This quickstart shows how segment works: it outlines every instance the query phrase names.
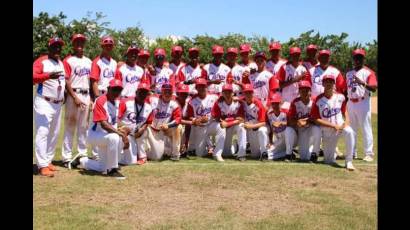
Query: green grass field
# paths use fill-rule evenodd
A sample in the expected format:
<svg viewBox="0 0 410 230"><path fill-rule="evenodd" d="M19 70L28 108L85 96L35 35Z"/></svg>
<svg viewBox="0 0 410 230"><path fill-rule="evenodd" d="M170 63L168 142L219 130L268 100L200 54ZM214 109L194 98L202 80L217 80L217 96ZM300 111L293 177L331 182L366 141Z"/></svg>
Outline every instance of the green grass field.
<svg viewBox="0 0 410 230"><path fill-rule="evenodd" d="M247 161L243 163L229 159L224 163L218 163L210 159L197 158L185 159L175 163L170 161L152 162L142 166L133 166L123 167L122 173L127 176L127 180L117 180L75 170L70 171L61 167L54 178L47 178L33 175L34 229L322 229L377 229L377 114L373 114L374 149L376 156L376 161L371 163L355 160L356 171L352 172L322 164ZM62 134L56 153L56 160L60 159ZM363 157L361 138L359 134L359 158ZM344 151L343 141L339 140L339 149ZM343 160L338 160L339 164L343 166Z"/></svg>

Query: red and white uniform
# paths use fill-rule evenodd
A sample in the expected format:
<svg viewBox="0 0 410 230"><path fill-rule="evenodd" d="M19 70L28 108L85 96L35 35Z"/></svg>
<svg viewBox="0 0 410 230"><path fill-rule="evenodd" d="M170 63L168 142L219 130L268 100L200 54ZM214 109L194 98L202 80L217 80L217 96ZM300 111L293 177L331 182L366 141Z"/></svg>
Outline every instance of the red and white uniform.
<svg viewBox="0 0 410 230"><path fill-rule="evenodd" d="M296 131L293 127L288 126L285 131L286 136L286 140L287 150L290 151L286 154L291 154L291 152L296 143L299 147L299 152L302 160L310 160L311 154L309 150L309 146L313 145L313 152L318 153L320 149L320 140L321 142L320 133L320 128L316 125L310 124L306 127L300 128L296 127ZM296 120L307 118L309 118L313 102L313 98L311 98L307 104L303 103L300 97L299 97L292 101L288 115L288 121L292 118Z"/></svg>
<svg viewBox="0 0 410 230"><path fill-rule="evenodd" d="M336 81L335 88L337 92L342 93L346 90L346 83L340 71L336 68L330 65L325 69L321 69L320 64L318 64L308 70L308 79L311 83L312 85L311 92L313 97L317 97L320 94L324 92L324 88L322 82L323 76L327 75L331 75L336 77Z"/></svg>
<svg viewBox="0 0 410 230"><path fill-rule="evenodd" d="M156 75L151 76L151 84L154 84L155 86L155 93L160 94L161 92L161 88L163 84L168 83L172 85L175 90L175 76L170 68L164 66L161 68L156 66L154 67L155 69Z"/></svg>
<svg viewBox="0 0 410 230"><path fill-rule="evenodd" d="M101 121L106 121L117 129L120 101L115 99L114 103L108 101L106 93L97 98L93 106L93 123L89 130L87 139L89 144L97 147L98 151L99 160L92 160L86 157L81 158L80 161L82 167L88 170L92 170L101 172L105 172L113 168L118 168L118 162L123 146L123 142L120 136L116 133L109 133L101 127Z"/></svg>
<svg viewBox="0 0 410 230"><path fill-rule="evenodd" d="M280 68L278 73L277 74L277 78L280 82L284 82L289 81L296 78L298 76L302 75L306 75L307 71L305 67L301 64L300 64L295 68L291 63L287 63ZM282 106L283 109L288 110L290 106L290 103L297 97L299 93L298 82L296 82L283 88L281 94L283 102L284 102Z"/></svg>
<svg viewBox="0 0 410 230"><path fill-rule="evenodd" d="M334 93L329 99L324 94L320 94L313 103L311 113L311 117L314 119L321 119L331 123L335 125L343 125L345 121L344 120L343 115L346 111L346 99L343 94L338 93ZM346 161L352 161L353 156L354 138L354 131L350 126L346 126L341 132L338 132L333 128L323 126L321 127L323 138L323 148L325 160L326 163L330 163L335 161L335 152L338 140L341 135L345 138L346 150Z"/></svg>
<svg viewBox="0 0 410 230"><path fill-rule="evenodd" d="M371 86L377 86L377 79L375 74L372 70L365 66L358 71L353 69L346 74L347 88L348 96L349 100L347 104L347 109L349 116L352 129L357 133L360 126L363 132L363 145L365 155L373 156L373 139L371 121L371 104L370 100L371 92L369 91L363 86L353 82L354 76L365 82ZM357 138L354 142L357 143ZM353 149L356 150L356 145Z"/></svg>
<svg viewBox="0 0 410 230"><path fill-rule="evenodd" d="M205 70L200 68L199 64L194 68L190 65L189 64L185 64L180 70L177 75L177 78L176 83L191 80L193 81L198 78L202 78L206 79L207 75L207 74ZM197 92L195 88L195 84L190 84L189 87L189 92L192 96L192 94L196 94Z"/></svg>
<svg viewBox="0 0 410 230"><path fill-rule="evenodd" d="M287 115L286 113L282 111L277 115L275 113L272 108L269 108L267 112L267 121L269 124L270 129L272 132L274 136L274 140L272 145L268 152L268 159L276 159L280 158L285 157L287 152L286 139L286 133L285 131L287 127L286 125L282 125L279 127L273 127L272 124L274 122L286 122L287 120Z"/></svg>
<svg viewBox="0 0 410 230"><path fill-rule="evenodd" d="M274 75L276 75L281 67L287 63L287 60L285 59L279 59L277 63L273 62L270 58L266 63L266 64L265 68Z"/></svg>
<svg viewBox="0 0 410 230"><path fill-rule="evenodd" d="M87 155L87 147L86 138L89 121L90 91L90 76L92 61L88 58L84 56L80 58L74 55L66 57L63 62L67 75L67 79L71 80L71 86L76 95L86 106L83 108L77 106L72 97L68 95L65 106L65 126L62 153L63 162L71 161L72 155L73 138L74 136L75 130L77 130L77 149L80 154Z"/></svg>
<svg viewBox="0 0 410 230"><path fill-rule="evenodd" d="M123 97L135 97L135 94L137 89L140 82L144 81L143 74L144 76L144 70L140 67L137 65L132 66L132 67L126 64L122 64L116 71L115 74L115 78L121 80L123 84L123 89L121 93L122 98Z"/></svg>
<svg viewBox="0 0 410 230"><path fill-rule="evenodd" d="M270 72L266 70L265 70L261 72L256 72L250 75L249 78L250 82L253 86L254 90L254 97L258 98L266 108L267 104L267 100L269 95L270 89L270 79L275 76Z"/></svg>
<svg viewBox="0 0 410 230"><path fill-rule="evenodd" d="M268 131L266 126L263 126L255 130L250 129L246 129L246 133L247 139L250 144L251 156L254 158L258 157L262 153L267 151L268 139ZM266 123L266 112L265 108L259 99L253 97L253 101L249 104L243 99L242 103L244 108L245 114L245 122L252 124L260 123L262 122Z"/></svg>
<svg viewBox="0 0 410 230"><path fill-rule="evenodd" d="M171 63L169 64L169 68L173 71L174 75L178 75L177 74L181 68L185 65L185 63L181 61L179 65L178 66L173 63Z"/></svg>
<svg viewBox="0 0 410 230"><path fill-rule="evenodd" d="M209 63L204 66L204 70L206 71L207 75L207 79L208 81L221 80L221 84L209 84L208 87L208 91L209 93L220 94L222 91L222 86L227 83L226 82L228 74L229 73L231 69L226 65L222 63L218 66L217 66L213 63Z"/></svg>
<svg viewBox="0 0 410 230"><path fill-rule="evenodd" d="M144 145L146 145L147 131L146 131L138 138L134 138L134 133L145 124L151 124L153 119L152 108L150 104L146 102L142 105L136 104L134 98L129 98L121 100L119 107L119 118L124 125L131 129L131 132L128 137L130 145L129 149L124 150L123 154L119 162L126 165L132 164L136 163L138 159L143 159L147 157Z"/></svg>
<svg viewBox="0 0 410 230"><path fill-rule="evenodd" d="M223 154L232 155L232 138L235 133L238 138L238 146L239 148L238 153L238 157L245 156L246 152L246 131L242 123L236 125L226 128L226 132L223 136L224 140L224 146L223 150L221 149L215 149L215 155ZM244 107L240 101L234 101L229 105L224 101L217 101L213 106L211 114L217 121L222 120L227 120L225 119L232 120L236 118L236 117L240 117L244 118L245 116L244 111ZM217 142L220 140L216 140Z"/></svg>
<svg viewBox="0 0 410 230"><path fill-rule="evenodd" d="M61 112L62 102L64 98L65 79L66 75L64 69L64 65L60 60L56 61L45 55L38 58L33 64L33 83L38 84L34 101L34 109L35 131L36 135L35 140L35 151L37 166L40 168L47 167L52 161L54 154L60 128ZM60 77L56 79L49 79L49 72L55 72L58 71L63 71Z"/></svg>
<svg viewBox="0 0 410 230"><path fill-rule="evenodd" d="M90 79L91 78L98 82L98 90L106 92L109 84L109 81L113 79L115 75L115 72L117 68L117 62L112 58L107 59L107 58L99 56L97 56L92 62Z"/></svg>
<svg viewBox="0 0 410 230"><path fill-rule="evenodd" d="M313 64L312 62L308 61L303 61L303 66L308 70L309 70L314 66L318 63Z"/></svg>

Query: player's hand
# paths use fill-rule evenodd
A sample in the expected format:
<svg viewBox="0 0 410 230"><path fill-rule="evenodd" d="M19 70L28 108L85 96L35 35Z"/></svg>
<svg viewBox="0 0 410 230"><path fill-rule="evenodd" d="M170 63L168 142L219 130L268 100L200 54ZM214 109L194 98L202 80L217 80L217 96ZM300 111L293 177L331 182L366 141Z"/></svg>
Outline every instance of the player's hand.
<svg viewBox="0 0 410 230"><path fill-rule="evenodd" d="M199 66L202 70L204 68L204 64L202 63L200 63Z"/></svg>
<svg viewBox="0 0 410 230"><path fill-rule="evenodd" d="M201 117L201 123L206 123L210 120L209 119L208 117L204 115L204 116Z"/></svg>
<svg viewBox="0 0 410 230"><path fill-rule="evenodd" d="M356 83L361 85L365 85L365 82L361 80L355 75L353 78L353 83Z"/></svg>
<svg viewBox="0 0 410 230"><path fill-rule="evenodd" d="M245 123L244 124L244 128L249 129L253 129L254 127L255 126L247 122Z"/></svg>
<svg viewBox="0 0 410 230"><path fill-rule="evenodd" d="M118 128L118 131L124 135L124 136L128 136L128 135L131 131L132 130L128 127L126 126L122 126Z"/></svg>
<svg viewBox="0 0 410 230"><path fill-rule="evenodd" d="M77 97L76 98L75 96L74 101L77 107L81 107L79 108L84 109L86 108L86 104L83 102Z"/></svg>
<svg viewBox="0 0 410 230"><path fill-rule="evenodd" d="M49 78L52 79L58 79L62 74L63 76L63 71L54 71L49 73Z"/></svg>
<svg viewBox="0 0 410 230"><path fill-rule="evenodd" d="M137 138L141 137L145 130L146 129L140 128L134 133L134 137Z"/></svg>
<svg viewBox="0 0 410 230"><path fill-rule="evenodd" d="M169 128L167 124L163 124L161 125L160 125L159 129L163 131L169 130L167 129Z"/></svg>
<svg viewBox="0 0 410 230"><path fill-rule="evenodd" d="M306 119L299 119L297 122L297 126L300 127L305 127L307 124L307 119L309 118L304 118Z"/></svg>
<svg viewBox="0 0 410 230"><path fill-rule="evenodd" d="M147 68L151 75L156 75L156 73L155 68L151 65L147 65Z"/></svg>
<svg viewBox="0 0 410 230"><path fill-rule="evenodd" d="M128 149L129 147L129 141L127 136L123 135L122 137L123 145L124 143L123 149Z"/></svg>
<svg viewBox="0 0 410 230"><path fill-rule="evenodd" d="M225 121L223 119L220 123L221 128L226 128L228 125L229 124Z"/></svg>
<svg viewBox="0 0 410 230"><path fill-rule="evenodd" d="M194 118L192 122L193 125L195 126L199 126L201 122L201 118Z"/></svg>
<svg viewBox="0 0 410 230"><path fill-rule="evenodd" d="M282 122L278 121L274 121L276 122L272 122L272 126L277 128L281 126Z"/></svg>
<svg viewBox="0 0 410 230"><path fill-rule="evenodd" d="M242 75L242 78L246 78L246 79L250 76L250 72L247 70L245 70Z"/></svg>
<svg viewBox="0 0 410 230"><path fill-rule="evenodd" d="M303 78L305 75L303 72L301 75L297 75L293 80L293 82L298 82L303 79Z"/></svg>
<svg viewBox="0 0 410 230"><path fill-rule="evenodd" d="M335 125L334 128L337 132L341 131L345 128L343 126L345 125Z"/></svg>

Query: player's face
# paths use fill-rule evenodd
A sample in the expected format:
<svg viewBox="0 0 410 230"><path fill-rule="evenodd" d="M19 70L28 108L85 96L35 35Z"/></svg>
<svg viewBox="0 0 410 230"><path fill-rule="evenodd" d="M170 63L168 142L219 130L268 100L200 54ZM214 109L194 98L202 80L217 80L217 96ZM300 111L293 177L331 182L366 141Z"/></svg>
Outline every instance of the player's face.
<svg viewBox="0 0 410 230"><path fill-rule="evenodd" d="M56 59L58 59L59 58L61 54L62 46L60 44L56 43L54 44L49 47L49 51L50 55Z"/></svg>
<svg viewBox="0 0 410 230"><path fill-rule="evenodd" d="M325 91L329 90L333 90L333 89L335 82L336 81L329 79L325 79L327 80L323 80L323 83L322 81Z"/></svg>
<svg viewBox="0 0 410 230"><path fill-rule="evenodd" d="M241 60L247 62L245 61L249 61L249 52L244 52L240 54L241 58Z"/></svg>
<svg viewBox="0 0 410 230"><path fill-rule="evenodd" d="M271 103L272 109L276 111L279 111L280 109L280 103L276 102L272 102L274 103Z"/></svg>
<svg viewBox="0 0 410 230"><path fill-rule="evenodd" d="M308 51L307 49L306 55L307 53L307 57L311 59L315 59L317 51L318 50L310 49Z"/></svg>
<svg viewBox="0 0 410 230"><path fill-rule="evenodd" d="M74 39L73 46L74 52L78 54L83 55L83 51L85 44L85 40L80 39L76 39L75 41Z"/></svg>
<svg viewBox="0 0 410 230"><path fill-rule="evenodd" d="M199 96L202 97L204 97L206 95L207 91L207 89L205 85L197 85L196 88L197 91Z"/></svg>
<svg viewBox="0 0 410 230"><path fill-rule="evenodd" d="M142 65L146 65L148 61L148 58L150 57L143 55L145 56L139 56L138 58L138 62Z"/></svg>
<svg viewBox="0 0 410 230"><path fill-rule="evenodd" d="M364 62L364 57L361 55L355 55L354 57L353 55L353 60L355 67L359 67L363 66Z"/></svg>
<svg viewBox="0 0 410 230"><path fill-rule="evenodd" d="M255 60L255 62L257 65L259 70L264 68L265 64L265 59L261 57L257 57Z"/></svg>
<svg viewBox="0 0 410 230"><path fill-rule="evenodd" d="M215 62L220 63L222 58L223 54L217 53L219 54L213 54L214 60Z"/></svg>
<svg viewBox="0 0 410 230"><path fill-rule="evenodd" d="M118 98L120 96L122 89L121 87L110 87L109 90L111 94L113 97L114 98Z"/></svg>
<svg viewBox="0 0 410 230"><path fill-rule="evenodd" d="M197 64L199 60L199 54L196 52L191 52L190 54L189 52L189 57L192 63L193 62L195 64Z"/></svg>
<svg viewBox="0 0 410 230"><path fill-rule="evenodd" d="M159 55L155 57L155 61L157 64L158 65L163 65L165 58L165 56L161 55Z"/></svg>
<svg viewBox="0 0 410 230"><path fill-rule="evenodd" d="M172 58L176 60L180 60L182 56L182 52L178 51L177 51L175 52L174 52L171 54Z"/></svg>
<svg viewBox="0 0 410 230"><path fill-rule="evenodd" d="M164 89L163 91L162 89L162 97L165 102L169 102L171 100L172 96L172 90L168 89Z"/></svg>
<svg viewBox="0 0 410 230"><path fill-rule="evenodd" d="M228 63L235 63L237 56L235 53L227 53L226 58Z"/></svg>
<svg viewBox="0 0 410 230"><path fill-rule="evenodd" d="M248 101L252 101L253 97L253 92L252 92L246 91L248 92L244 92L245 99Z"/></svg>
<svg viewBox="0 0 410 230"><path fill-rule="evenodd" d="M183 101L186 100L189 94L187 93L177 93L177 97Z"/></svg>
<svg viewBox="0 0 410 230"><path fill-rule="evenodd" d="M148 90L140 89L141 90L137 90L136 95L137 93L137 97L142 101L144 101L148 95L149 91Z"/></svg>
<svg viewBox="0 0 410 230"><path fill-rule="evenodd" d="M309 98L311 94L311 92L310 88L306 87L301 87L303 88L299 88L299 93L302 99L303 98Z"/></svg>
<svg viewBox="0 0 410 230"><path fill-rule="evenodd" d="M137 52L131 52L127 53L127 60L133 62L134 64L137 59Z"/></svg>
<svg viewBox="0 0 410 230"><path fill-rule="evenodd" d="M226 100L230 101L231 100L233 96L233 92L229 90L226 90L222 92L223 96L225 99Z"/></svg>
<svg viewBox="0 0 410 230"><path fill-rule="evenodd" d="M295 54L290 55L290 60L293 62L299 62L300 58L300 54L297 53Z"/></svg>
<svg viewBox="0 0 410 230"><path fill-rule="evenodd" d="M329 63L330 57L329 55L320 55L318 59L321 64L327 65Z"/></svg>
<svg viewBox="0 0 410 230"><path fill-rule="evenodd" d="M109 53L113 50L114 46L111 44L107 44L102 46L104 52Z"/></svg>
<svg viewBox="0 0 410 230"><path fill-rule="evenodd" d="M272 58L278 58L280 53L280 50L271 50L270 53Z"/></svg>

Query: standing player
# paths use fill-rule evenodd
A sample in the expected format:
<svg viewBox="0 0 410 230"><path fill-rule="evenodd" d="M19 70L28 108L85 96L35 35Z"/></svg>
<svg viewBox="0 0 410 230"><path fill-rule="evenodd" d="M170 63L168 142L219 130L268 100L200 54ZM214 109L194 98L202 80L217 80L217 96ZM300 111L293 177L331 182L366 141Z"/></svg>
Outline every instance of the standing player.
<svg viewBox="0 0 410 230"><path fill-rule="evenodd" d="M181 46L173 46L171 50L171 60L169 65L169 69L170 67L173 72L175 76L176 75L180 69L184 66L185 63L181 61L182 56L183 52L183 50Z"/></svg>
<svg viewBox="0 0 410 230"><path fill-rule="evenodd" d="M91 73L90 77L93 93L94 98L96 98L105 93L106 93L110 80L114 79L115 73L117 66L117 62L111 57L111 53L114 47L114 41L112 37L108 36L104 36L101 40L102 53L93 60L91 68Z"/></svg>
<svg viewBox="0 0 410 230"><path fill-rule="evenodd" d="M150 55L149 51L142 49L141 48L138 54L137 63L137 65L140 67L144 70L144 74L143 76L144 82L150 81L151 77L149 73L154 71L154 68L150 65L148 65L148 60L150 56Z"/></svg>
<svg viewBox="0 0 410 230"><path fill-rule="evenodd" d="M143 80L144 70L140 66L136 65L137 56L138 52L138 48L135 46L130 46L127 50L126 54L127 56L125 64L121 65L115 72L115 78L121 81L123 85L123 89L121 95L123 98L134 97L139 84L142 82L147 82L144 78Z"/></svg>
<svg viewBox="0 0 410 230"><path fill-rule="evenodd" d="M278 42L274 42L269 45L269 51L271 55L271 56L270 60L266 63L266 69L274 75L276 75L282 65L286 64L287 60L281 58L281 53L280 55L281 48L281 44Z"/></svg>
<svg viewBox="0 0 410 230"><path fill-rule="evenodd" d="M355 143L357 143L357 133L360 126L363 132L363 145L365 156L363 160L369 162L373 161L373 139L371 121L371 105L370 100L371 92L375 92L377 88L377 81L375 73L370 69L364 65L364 61L366 53L364 49L356 49L353 54L354 69L348 72L346 75L348 94L349 100L347 104L347 108L352 128L355 132ZM354 148L354 154L356 157L356 145Z"/></svg>
<svg viewBox="0 0 410 230"><path fill-rule="evenodd" d="M306 51L306 56L307 56L303 62L303 64L308 71L309 71L311 67L315 66L318 62L316 56L318 50L316 45L312 44L311 44L307 46Z"/></svg>
<svg viewBox="0 0 410 230"><path fill-rule="evenodd" d="M94 105L93 112L93 124L89 130L87 139L90 144L98 147L99 160L92 160L87 157L83 157L79 159L82 168L95 171L100 172L104 175L115 177L121 179L126 179L122 174L118 172L118 162L122 149L129 149L128 133L126 133L117 129L118 119L118 113L120 101L118 99L121 93L122 87L122 82L117 79L112 79L109 83L109 85L107 93L97 98Z"/></svg>
<svg viewBox="0 0 410 230"><path fill-rule="evenodd" d="M206 79L207 75L206 71L200 67L199 62L199 49L195 47L193 47L188 50L189 54L190 62L186 64L182 67L181 68L177 75L177 78L176 83L182 82L187 85L189 86L190 94L193 95L197 93L194 83L197 78L202 78Z"/></svg>
<svg viewBox="0 0 410 230"><path fill-rule="evenodd" d="M340 93L344 93L346 89L346 83L340 71L336 68L330 65L329 64L331 54L329 50L321 50L319 53L319 63L312 67L308 72L308 78L311 82L312 86L312 96L315 97L324 92L324 88L322 82L323 76L328 75L336 76L336 91Z"/></svg>
<svg viewBox="0 0 410 230"><path fill-rule="evenodd" d="M280 87L282 91L281 94L283 102L282 107L285 111L289 111L290 104L298 95L298 82L307 77L307 71L305 67L300 63L300 56L301 52L300 48L296 47L290 47L290 60L286 64L281 67L277 73L277 78L279 81Z"/></svg>
<svg viewBox="0 0 410 230"><path fill-rule="evenodd" d="M188 147L188 151L193 151L194 149L197 156L206 156L207 154L206 149L207 143L211 135L215 135L216 145L214 152L213 150L213 155L215 159L219 161L223 161L222 157L221 157L224 145L225 129L221 128L220 123L212 119L211 112L213 107L215 103L218 99L218 95L207 93L207 81L201 77L196 80L196 89L198 94L192 97L188 104L187 113L187 118L192 121L191 132L189 138ZM208 147L208 153L209 151L209 145Z"/></svg>
<svg viewBox="0 0 410 230"><path fill-rule="evenodd" d="M208 86L208 92L220 95L222 87L226 82L227 76L230 71L230 68L221 62L223 54L224 54L224 48L221 46L215 45L212 49L212 53L213 59L212 63L209 63L204 66L204 70L205 70L207 74Z"/></svg>
<svg viewBox="0 0 410 230"><path fill-rule="evenodd" d="M231 151L233 134L236 134L238 139L238 145L239 149L237 159L240 161L245 161L246 147L246 131L243 124L244 118L244 109L242 103L239 101L233 101L233 89L231 84L227 84L222 87L223 100L215 103L212 109L212 115L216 121L220 122L220 126L224 129L226 128L226 132L223 152L220 151L216 151L215 157L217 161L224 161L222 157L222 154L231 155L233 154ZM216 140L217 144L220 140ZM220 152L223 153L219 156Z"/></svg>
<svg viewBox="0 0 410 230"><path fill-rule="evenodd" d="M135 98L130 98L124 99L120 102L119 109L119 118L129 134L128 137L130 145L129 149L125 149L119 162L119 163L127 165L132 164L136 164L141 165L147 162L147 156L145 146L147 143L147 128L152 122L153 117L152 114L152 108L151 104L146 101L148 95L150 90L150 85L142 81L138 86Z"/></svg>
<svg viewBox="0 0 410 230"><path fill-rule="evenodd" d="M44 176L53 177L56 170L56 168L51 162L54 157L55 147L57 143L58 136L60 129L61 111L62 103L64 99L65 77L64 65L60 59L61 50L64 43L60 38L51 38L48 43L48 55L40 56L33 64L33 84L38 84L36 96L34 100L34 109L35 131L36 135L35 140L35 153L37 165L40 175Z"/></svg>
<svg viewBox="0 0 410 230"><path fill-rule="evenodd" d="M171 144L171 160L178 161L180 157L180 151L179 153L181 139L180 135L181 131L181 126L179 125L181 122L181 109L176 101L172 99L173 86L170 84L162 84L162 91L157 104L153 109L153 120L151 126L148 127L148 141L150 146L150 150L147 155L148 155L148 159L156 160L160 160L164 154L165 150L165 139L169 137Z"/></svg>
<svg viewBox="0 0 410 230"><path fill-rule="evenodd" d="M244 84L243 89L244 98L242 103L245 111L245 120L244 127L246 130L246 138L250 144L251 156L253 158L259 158L268 159L267 149L268 141L268 131L266 125L266 111L259 99L253 97L253 88L251 84Z"/></svg>
<svg viewBox="0 0 410 230"><path fill-rule="evenodd" d="M83 34L74 34L71 39L73 47L74 54L65 58L63 62L67 76L66 83L66 88L69 96L66 98L65 113L65 127L62 151L62 158L65 167L68 167L68 163L72 160L72 147L75 130L77 133L77 149L80 155L87 156L87 146L86 139L89 122L89 114L91 103L90 94L90 74L92 61L83 55L86 38Z"/></svg>
<svg viewBox="0 0 410 230"><path fill-rule="evenodd" d="M324 93L319 95L315 100L312 106L311 115L312 119L314 119L315 123L321 126L322 134L323 135L322 139L324 151L324 161L328 164L335 164L336 153L335 153L338 140L341 136L345 138L346 152L345 161L347 170L355 170L355 169L352 163L354 144L354 131L349 125L349 118L346 109L346 100L344 95L336 92L334 92L334 88L336 77L331 75L323 76Z"/></svg>
<svg viewBox="0 0 410 230"><path fill-rule="evenodd" d="M166 58L166 53L164 49L160 48L156 48L154 52L154 56L155 64L154 69L155 70L150 73L151 77L151 89L153 89L156 94L160 94L161 93L161 89L163 84L171 84L175 89L175 79L173 71L168 67L164 66L164 62Z"/></svg>
<svg viewBox="0 0 410 230"><path fill-rule="evenodd" d="M236 63L236 61L238 53L238 49L236 48L231 47L227 49L226 60L227 58L227 65L230 69L230 71L227 76L226 83L228 84L232 84L234 91L234 95L241 95L242 93L241 86L242 88L242 77L245 70L246 69L242 66Z"/></svg>
<svg viewBox="0 0 410 230"><path fill-rule="evenodd" d="M251 50L251 46L248 44L241 44L240 47L239 51L241 58L240 62L238 63L243 67L249 66L250 64L253 63L250 59L249 57Z"/></svg>
<svg viewBox="0 0 410 230"><path fill-rule="evenodd" d="M289 112L287 116L288 126L285 131L286 137L286 148L289 154L291 154L292 149L295 144L299 145L299 151L301 161L310 161L316 162L318 157L318 153L320 149L321 135L321 131L319 127L315 125L310 117L310 113L313 101L311 97L311 85L309 81L303 80L298 83L298 86L300 97L298 97L292 101ZM313 144L313 149L312 153L309 151L309 147Z"/></svg>

